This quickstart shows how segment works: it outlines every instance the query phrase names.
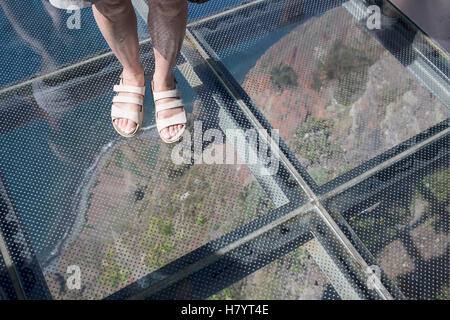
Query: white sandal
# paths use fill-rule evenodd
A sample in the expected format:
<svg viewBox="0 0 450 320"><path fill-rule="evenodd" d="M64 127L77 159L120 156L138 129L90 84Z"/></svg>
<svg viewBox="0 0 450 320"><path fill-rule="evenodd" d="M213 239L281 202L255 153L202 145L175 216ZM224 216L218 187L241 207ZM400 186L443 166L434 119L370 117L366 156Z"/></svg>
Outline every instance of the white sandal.
<svg viewBox="0 0 450 320"><path fill-rule="evenodd" d="M187 120L183 102L180 95L180 91L175 87L175 89L166 91L156 92L153 91L153 80L152 83L152 91L153 97L155 104L155 114L157 129L160 136L162 140L166 143L172 143L176 142L180 140L186 128ZM178 131L174 136L169 139L166 139L160 134L163 129L173 125L179 124L183 125L183 128ZM178 113L168 118L158 119L158 112L177 107L183 107L183 112ZM170 102L159 105L156 105L156 101L166 98L177 98L179 99ZM176 80L175 85L176 87Z"/></svg>
<svg viewBox="0 0 450 320"><path fill-rule="evenodd" d="M129 138L134 136L138 131L142 125L143 115L143 97L141 98L126 96L120 96L116 95L113 99L113 103L130 103L140 105L141 107L140 111L134 111L121 109L118 105L113 104L111 108L111 115L112 123L114 128L121 136ZM120 84L114 86L113 91L120 93L131 93L138 94L144 96L145 94L145 87L132 86L128 85L123 85L123 79L121 75ZM116 126L114 122L115 119L127 119L132 121L136 123L136 127L134 131L130 133L126 133Z"/></svg>

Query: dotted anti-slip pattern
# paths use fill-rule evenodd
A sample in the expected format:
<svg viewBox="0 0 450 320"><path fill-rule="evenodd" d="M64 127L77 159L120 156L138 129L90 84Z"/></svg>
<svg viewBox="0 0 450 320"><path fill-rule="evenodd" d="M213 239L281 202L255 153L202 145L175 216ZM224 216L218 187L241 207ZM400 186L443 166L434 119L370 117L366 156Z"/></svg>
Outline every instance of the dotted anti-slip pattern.
<svg viewBox="0 0 450 320"><path fill-rule="evenodd" d="M256 237L242 243L236 248L222 253L220 258L202 271L190 276L158 293L147 297L151 299L199 299L207 297L214 300L219 299L243 299L247 300L262 299L287 299L291 300L300 299L360 299L353 287L358 285L348 280L342 273L340 278L334 277L328 277L331 273L340 270L330 254L338 253L337 247L329 246L325 249L312 232L318 235L316 231L310 230L309 226L313 225L311 217L315 216L314 211L307 211L278 225L274 225L271 229ZM321 241L329 235L324 228ZM346 256L340 255L341 260L346 260ZM219 292L216 288L223 288Z"/></svg>
<svg viewBox="0 0 450 320"><path fill-rule="evenodd" d="M0 254L0 300L13 300L17 299L17 296L7 268L2 256Z"/></svg>
<svg viewBox="0 0 450 320"><path fill-rule="evenodd" d="M275 206L246 165L219 165L211 164L175 165L171 158L172 147L163 143L154 128L152 95L146 97L144 108L146 114L144 128L135 139L121 139L114 131L110 123L109 110L113 93L109 90L118 78L118 68L109 74L103 69L102 86L92 87L97 75L88 76L84 73L72 75L75 85L69 85L63 80L57 84L36 83L24 89L32 94L18 98L13 93L1 96L1 104L17 110L10 120L18 126L12 130L2 127L1 144L2 159L0 165L16 209L41 264L46 280L54 298L102 298L154 271L177 258L253 219L270 211ZM177 72L180 90L188 103L186 107L193 118L201 103L191 89L183 83L183 77ZM71 290L66 284L72 265L81 271L81 288ZM33 112L38 107L41 115L26 123L21 123L23 113ZM214 117L204 108L202 117ZM55 103L59 103L60 110L52 110ZM233 150L229 142L226 147Z"/></svg>
<svg viewBox="0 0 450 320"><path fill-rule="evenodd" d="M434 94L434 83L422 83L418 77L416 54L411 49L412 41L420 49L426 46L420 35L403 34L402 18L397 15L392 26L384 23L386 14L393 14L384 9L381 30L370 31L366 26L366 21L360 17L359 11L352 6L364 6L364 1L351 1L343 6L344 1L290 1L280 0L262 2L219 18L197 24L192 27L195 33L208 44L274 128L280 129L280 135L301 164L318 185L322 185L343 174L446 119L450 116L448 87L445 95L441 97ZM388 7L384 1L378 1L379 7Z"/></svg>
<svg viewBox="0 0 450 320"><path fill-rule="evenodd" d="M401 179L389 182L391 173L387 171L368 179L366 185L386 182L386 188L369 192L367 188L358 185L327 201L328 208L343 215L352 229L374 257L374 265L385 273L403 293L409 299L433 299L448 300L450 280L449 229L449 188L450 174L449 170L448 135L445 140L415 157L410 159L411 167ZM421 168L420 160L428 156L432 159L427 166Z"/></svg>
<svg viewBox="0 0 450 320"><path fill-rule="evenodd" d="M335 216L343 216L347 235L365 258L373 263L372 269L394 281L388 287L399 294L393 296L420 299L449 299L449 201L448 124L450 113L449 61L433 49L418 30L414 30L386 1L280 1L263 2L192 26L191 30L210 54L217 56L226 71L244 90L250 103L255 105L273 127L280 130L280 135L299 162L298 167L307 171L321 191L327 209ZM255 297L263 292L251 285L254 277L275 268L276 262L212 297ZM367 178L360 178L352 188L338 185L365 174L368 170L439 132L440 136L403 160L382 167ZM378 5L382 12L381 29L372 31L367 28L367 5ZM423 56L444 76L427 77ZM335 187L341 187L341 193L330 199L327 192L333 193ZM290 265L284 257L281 263Z"/></svg>
<svg viewBox="0 0 450 320"><path fill-rule="evenodd" d="M195 73L181 56L175 74L186 105L189 120L188 131L196 134L183 139L183 144L169 145L163 143L157 134L154 122L154 109L151 94L146 95L144 103L144 122L142 131L133 139L122 139L111 127L109 111L113 94L111 89L119 80L120 68L114 57L108 56L52 77L36 80L31 83L7 91L0 96L0 106L6 111L2 114L0 144L1 153L0 168L8 191L4 196L11 200L7 215L14 215L21 223L13 226L5 225L6 231L21 228L37 259L42 273L52 297L56 299L100 299L108 296L209 242L281 206L306 200L297 186L285 183L288 177L285 168L266 176L262 175L257 165L248 166L242 158L248 150L228 139L227 129L251 129L247 118L237 110L231 114L227 105L235 103L214 85L213 79L201 78L197 84L198 96L191 86ZM203 164L191 159L186 164L176 164L171 156L174 148L184 145L190 139L197 159L205 159ZM207 164L212 147L237 154L233 164ZM151 45L142 45L141 57L148 76L152 73ZM209 128L217 135L212 146L211 140L199 141ZM20 257L21 252L12 251L11 256L15 262ZM151 93L149 80L146 92Z"/></svg>
<svg viewBox="0 0 450 320"><path fill-rule="evenodd" d="M317 239L310 235L305 235L302 241L303 245L299 246L295 243L284 247L284 255L269 264L265 265L261 264L262 268L228 287L215 294L211 295L208 299L213 300L318 300L342 299L327 276L327 263L320 262L319 266L316 261L319 256L324 256L323 252L318 252L321 247ZM295 221L290 221L271 231L272 233L276 233L280 231L285 234L295 232L297 227ZM266 241L258 241L260 242L256 245L262 249L271 247ZM338 285L342 287L343 278L341 278ZM248 261L246 265L251 265Z"/></svg>
<svg viewBox="0 0 450 320"><path fill-rule="evenodd" d="M121 138L111 127L109 111L113 94L111 87L118 82L121 67L112 55L84 63L55 76L41 78L0 93L0 165L2 188L0 213L2 234L9 236L6 243L23 285L26 298L44 297L58 299L99 299L107 297L174 298L351 299L378 298L376 293L367 288L363 271L329 227L318 210L306 211L280 224L276 222L310 201L290 171L281 163L273 175L261 175L261 165L246 165L244 144L227 133L228 129L253 129L252 122L190 43L185 44L175 72L188 115L188 133L180 144L166 145L160 139L154 126L154 109L148 80L142 131L132 139ZM261 1L254 13L267 15L258 30L263 46L255 54L249 30L229 22L221 25L222 18L190 28L207 52L214 49L234 77L244 79L243 88L268 121L319 185L342 173L332 171L337 168L351 169L435 124L449 118L443 103L412 76L398 58L372 35L361 30L339 0L320 4L306 1L305 12L293 10L297 0ZM417 152L418 161L409 166L389 167L327 198L324 208L335 216L344 217L354 237L352 241L365 259L372 259L407 297L448 299L448 159L443 136L432 143L440 143L430 157ZM327 66L335 57L328 57L330 48L335 48L341 57L354 51L361 60L361 68L346 74L341 83L338 78L327 78L312 62ZM197 159L212 159L212 150L221 148L238 153L235 164L199 163ZM149 79L153 71L151 43L141 45L141 58ZM171 156L180 146L193 153L188 163L176 164ZM214 38L214 31L226 25L242 31ZM242 52L256 59L248 69L233 63L242 59ZM193 263L205 263L195 275L183 274ZM173 274L182 278L171 287L163 287L164 280ZM367 93L369 86L359 86L361 79L369 81L372 75L376 92ZM222 1L210 1L208 12L220 12ZM314 81L314 71L320 84L314 94L305 76ZM292 66L280 65L270 53L274 50ZM361 186L365 183L381 186L368 195ZM394 70L400 78L394 91L389 92ZM323 14L302 24L296 22L314 13ZM287 40L286 50L275 50L278 42ZM218 250L225 252L219 261L210 261ZM348 132L352 132L354 140L343 146L342 138L348 139ZM292 137L305 139L305 150L300 143L293 144ZM332 28L332 21L343 22L344 27ZM260 140L250 153L262 148L264 143ZM270 110L258 98L274 104ZM387 184L385 176L399 177ZM252 17L246 10L242 15L251 21ZM271 286L261 283L271 278ZM267 13L271 6L276 17ZM382 124L384 131L373 130ZM25 78L36 73L24 73Z"/></svg>
<svg viewBox="0 0 450 320"><path fill-rule="evenodd" d="M331 290L331 298L333 295L333 288L326 277L321 273L305 246L301 246L280 259L275 261L218 293L211 296L209 299L214 300L234 300L241 299L245 300L278 299L282 300L329 299Z"/></svg>

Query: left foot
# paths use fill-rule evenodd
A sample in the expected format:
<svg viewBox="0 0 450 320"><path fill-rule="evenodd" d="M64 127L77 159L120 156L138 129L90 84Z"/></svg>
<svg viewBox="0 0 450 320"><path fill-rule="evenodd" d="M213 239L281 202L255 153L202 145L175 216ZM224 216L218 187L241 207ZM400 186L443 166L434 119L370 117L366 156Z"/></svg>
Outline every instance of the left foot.
<svg viewBox="0 0 450 320"><path fill-rule="evenodd" d="M171 76L167 79L160 81L160 78L154 76L153 85L153 91L156 92L171 90L175 89L176 85L175 84L175 79L172 73ZM165 139L169 140L177 134L184 126L184 124L175 124L161 130L160 133ZM163 119L168 118L181 112L183 112L184 107L179 107L175 108L169 109L157 112L156 119ZM165 98L155 102L155 105L161 105L173 101L178 100L177 98Z"/></svg>

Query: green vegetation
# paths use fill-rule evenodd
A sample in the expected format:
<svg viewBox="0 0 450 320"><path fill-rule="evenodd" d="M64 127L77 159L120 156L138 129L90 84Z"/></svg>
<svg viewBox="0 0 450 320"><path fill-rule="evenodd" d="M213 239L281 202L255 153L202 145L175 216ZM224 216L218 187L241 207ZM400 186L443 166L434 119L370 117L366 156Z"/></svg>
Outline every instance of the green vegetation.
<svg viewBox="0 0 450 320"><path fill-rule="evenodd" d="M309 171L309 173L313 179L317 184L317 185L321 185L329 181L330 179L330 172L326 168L318 167L320 168L315 168Z"/></svg>
<svg viewBox="0 0 450 320"><path fill-rule="evenodd" d="M441 203L445 203L449 200L450 196L450 167L436 173L431 174L427 176L423 179L423 183L426 188L430 190L430 191L437 200L437 201Z"/></svg>
<svg viewBox="0 0 450 320"><path fill-rule="evenodd" d="M279 90L283 90L290 87L297 87L298 76L294 70L290 65L282 64L278 66L274 66L270 72L272 84Z"/></svg>
<svg viewBox="0 0 450 320"><path fill-rule="evenodd" d="M320 186L326 183L343 174L352 169L352 166L348 165L343 165L336 171L330 170L322 167L318 167L314 168L308 170L308 172L316 183Z"/></svg>
<svg viewBox="0 0 450 320"><path fill-rule="evenodd" d="M268 212L273 208L273 204L267 196L265 192L257 182L253 181L251 183L245 186L239 193L239 198L241 209L241 214L235 218L235 224L242 225L251 221L258 216L262 215Z"/></svg>
<svg viewBox="0 0 450 320"><path fill-rule="evenodd" d="M345 164L341 166L338 170L333 177L333 178L341 175L349 171L353 168L353 166L348 164Z"/></svg>
<svg viewBox="0 0 450 320"><path fill-rule="evenodd" d="M362 232L357 234L362 234L366 232L370 232L377 224L381 224L385 223L383 218L365 217L358 217L354 216L349 219L350 222L352 226L355 230L361 231Z"/></svg>
<svg viewBox="0 0 450 320"><path fill-rule="evenodd" d="M425 215L431 218L432 225L436 232L449 232L450 227L448 211L446 208L450 202L450 168L441 168L433 173L429 174L422 179L418 189L422 198L429 202L429 204L424 211Z"/></svg>
<svg viewBox="0 0 450 320"><path fill-rule="evenodd" d="M228 287L217 293L209 297L207 300L237 300L236 294L233 292L237 290L233 290L232 288L233 284L232 286Z"/></svg>
<svg viewBox="0 0 450 320"><path fill-rule="evenodd" d="M297 249L286 255L287 261L293 261L293 262L289 267L289 271L295 273L301 273L305 271L307 267L308 252L307 251L304 247L301 247Z"/></svg>
<svg viewBox="0 0 450 320"><path fill-rule="evenodd" d="M305 289L311 289L309 292L315 291L317 295L322 295L324 288L324 284L318 282L313 286L309 279L311 274L313 274L320 271L313 263L307 249L303 246L288 253L283 257L272 262L246 278L233 284L214 295L210 296L207 300L254 300L277 299L301 299ZM297 288L296 293L289 288Z"/></svg>
<svg viewBox="0 0 450 320"><path fill-rule="evenodd" d="M203 225L208 221L208 217L207 216L202 214L203 215L199 215L197 218L196 224L199 225Z"/></svg>
<svg viewBox="0 0 450 320"><path fill-rule="evenodd" d="M379 213L375 216L369 212L365 212L358 216L351 217L349 221L351 226L365 244L372 249L379 248L378 243L382 242L387 239L381 237L374 237L374 230L377 230L377 234L382 234L388 237L395 237L398 233L399 230L407 225L413 216L411 211L406 207L401 204L395 204L384 212Z"/></svg>
<svg viewBox="0 0 450 320"><path fill-rule="evenodd" d="M163 236L169 237L170 236L173 234L173 225L171 220L165 220L167 221L161 220L160 219L159 226L160 230Z"/></svg>
<svg viewBox="0 0 450 320"><path fill-rule="evenodd" d="M436 298L439 300L450 300L450 284L445 284L441 289L439 293L437 294Z"/></svg>
<svg viewBox="0 0 450 320"><path fill-rule="evenodd" d="M357 100L360 95L364 92L366 86L368 75L368 69L379 57L370 50L362 50L345 43L341 40L336 40L331 47L323 61L318 63L317 71L313 73L311 88L319 92L323 85L331 81L337 81L338 85L335 92L335 97L338 102L343 105L349 105Z"/></svg>
<svg viewBox="0 0 450 320"><path fill-rule="evenodd" d="M149 251L147 252L145 264L151 270L155 270L162 267L171 261L170 253L172 253L175 246L173 242L170 242L166 240L165 241L153 244Z"/></svg>
<svg viewBox="0 0 450 320"><path fill-rule="evenodd" d="M91 204L91 200L94 195L94 193L93 192L89 192L86 199L86 211L89 210Z"/></svg>
<svg viewBox="0 0 450 320"><path fill-rule="evenodd" d="M175 214L176 213L180 211L180 208L178 206L171 204L173 203L168 203L166 209L165 207L165 212L170 216L174 216Z"/></svg>
<svg viewBox="0 0 450 320"><path fill-rule="evenodd" d="M92 184L90 188L90 189L94 189L100 182L97 178Z"/></svg>
<svg viewBox="0 0 450 320"><path fill-rule="evenodd" d="M386 226L384 217L375 217L360 215L362 216L355 216L350 218L349 221L352 228L360 238L365 245L371 250L378 249L378 243L381 239L378 237L373 237L373 230L377 230L381 229L380 234L384 232Z"/></svg>
<svg viewBox="0 0 450 320"><path fill-rule="evenodd" d="M149 205L150 201L148 200L144 200L141 204L136 210L136 215L140 217L144 214L145 214L146 211Z"/></svg>
<svg viewBox="0 0 450 320"><path fill-rule="evenodd" d="M140 251L146 252L145 259L145 264L150 271L156 270L170 262L172 258L171 254L172 254L176 246L174 241L172 241L173 237L175 236L173 224L171 220L165 220L161 218L150 217L148 228L141 236L139 244ZM157 236L158 230L161 236Z"/></svg>
<svg viewBox="0 0 450 320"><path fill-rule="evenodd" d="M400 196L393 196L397 201L392 203L390 207L375 211L363 212L357 216L351 217L349 221L351 226L367 247L373 250L380 250L388 237L396 237L399 231L410 224L416 213L416 210L422 210L418 214L425 218L437 232L448 232L448 216L445 207L449 200L449 168L445 168L437 171L426 176L416 185L412 186L408 196L404 194ZM385 237L378 237L379 233L385 235Z"/></svg>
<svg viewBox="0 0 450 320"><path fill-rule="evenodd" d="M124 170L126 170L134 174L143 178L147 177L141 172L136 164L124 154L122 150L118 149L116 152L115 157L115 165L120 168Z"/></svg>
<svg viewBox="0 0 450 320"><path fill-rule="evenodd" d="M308 117L306 121L300 124L297 130L294 140L294 150L300 154L303 157L307 159L313 164L318 164L322 156L328 158L338 153L342 152L342 150L339 143L328 141L333 131L334 125L334 120L316 119L312 117Z"/></svg>
<svg viewBox="0 0 450 320"><path fill-rule="evenodd" d="M173 164L170 160L169 164L170 163L167 167L168 169L168 175L167 173L168 178L173 179L177 179L181 177L188 172L188 170L192 168L192 167L193 166L184 164L182 165L177 165Z"/></svg>
<svg viewBox="0 0 450 320"><path fill-rule="evenodd" d="M184 208L183 212L189 216L193 217L197 215L205 204L204 201L205 195L204 193L200 193L198 189L197 192L193 194L188 196L184 201Z"/></svg>
<svg viewBox="0 0 450 320"><path fill-rule="evenodd" d="M319 93L320 92L323 85L323 83L319 72L315 71L312 75L312 81L311 88L315 90L315 91Z"/></svg>
<svg viewBox="0 0 450 320"><path fill-rule="evenodd" d="M160 146L158 143L157 145L153 145L151 146L147 149L145 148L141 151L137 153L140 159L151 168L154 169L156 168L156 165L158 161L158 155L160 150Z"/></svg>
<svg viewBox="0 0 450 320"><path fill-rule="evenodd" d="M391 228L395 228L401 226L406 226L409 222L412 217L412 215L411 211L407 208L400 206L394 206L388 210L388 217L390 217L389 221L390 225Z"/></svg>
<svg viewBox="0 0 450 320"><path fill-rule="evenodd" d="M131 271L127 269L122 269L118 262L116 262L117 257L117 253L114 249L110 249L106 254L105 258L104 258L101 266L101 270L102 274L99 280L100 284L104 285L105 284L109 284L111 289L115 290L124 285L131 275Z"/></svg>
<svg viewBox="0 0 450 320"><path fill-rule="evenodd" d="M103 164L102 165L102 169L108 169L109 166L111 162L109 159L106 161L105 160Z"/></svg>

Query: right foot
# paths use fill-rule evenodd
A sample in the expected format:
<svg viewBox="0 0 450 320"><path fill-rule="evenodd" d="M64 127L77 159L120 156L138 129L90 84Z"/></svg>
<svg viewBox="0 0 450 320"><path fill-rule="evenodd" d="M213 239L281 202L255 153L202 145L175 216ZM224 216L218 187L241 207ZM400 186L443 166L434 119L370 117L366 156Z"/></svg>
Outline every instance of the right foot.
<svg viewBox="0 0 450 320"><path fill-rule="evenodd" d="M145 80L144 71L140 72L136 74L130 73L124 70L122 74L122 84L127 85L141 87L145 87ZM131 134L136 128L137 124L129 119L119 118L114 120L115 125L123 132L126 134ZM114 103L120 108L126 110L134 111L138 112L141 111L142 106L136 104L130 103L121 103ZM119 96L127 96L139 98L143 98L143 96L139 94L131 93L121 92L116 94Z"/></svg>

